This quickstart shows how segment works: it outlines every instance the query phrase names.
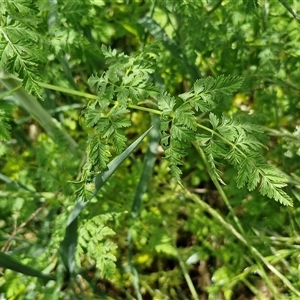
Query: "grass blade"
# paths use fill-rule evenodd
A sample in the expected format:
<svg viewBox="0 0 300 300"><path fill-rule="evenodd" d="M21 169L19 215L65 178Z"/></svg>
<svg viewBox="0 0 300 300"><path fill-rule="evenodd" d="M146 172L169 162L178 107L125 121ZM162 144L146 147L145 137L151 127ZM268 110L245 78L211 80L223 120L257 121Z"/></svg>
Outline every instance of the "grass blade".
<svg viewBox="0 0 300 300"><path fill-rule="evenodd" d="M9 91L13 91L14 95L18 100L21 105L26 109L28 113L32 115L35 120L39 123L52 138L57 138L58 136L63 139L70 150L76 149L77 145L70 135L65 131L57 126L57 125L53 120L50 114L41 106L39 102L22 87L21 88L22 81L18 78L10 74L7 74L0 70L0 81Z"/></svg>
<svg viewBox="0 0 300 300"><path fill-rule="evenodd" d="M286 276L276 269L276 267L271 264L256 247L252 246L247 239L234 228L231 224L226 221L218 211L213 208L208 204L197 196L185 189L186 195L196 203L197 203L215 219L226 229L237 238L237 240L241 241L258 260L258 263L262 262L267 268L283 282L286 287L292 291L300 298L300 291L295 287L293 285L290 281Z"/></svg>
<svg viewBox="0 0 300 300"><path fill-rule="evenodd" d="M124 161L134 150L140 143L150 131L153 128L151 127L145 132L134 142L121 154L108 164L107 169L102 172L96 176L95 181L95 189L93 195L96 195L99 190L106 182Z"/></svg>
<svg viewBox="0 0 300 300"><path fill-rule="evenodd" d="M68 277L76 275L77 269L75 258L76 249L78 238L78 234L77 230L78 224L78 219L76 216L76 218L69 223L69 221L67 227L66 226L65 236L60 246L60 253L64 266L65 266Z"/></svg>
<svg viewBox="0 0 300 300"><path fill-rule="evenodd" d="M149 134L148 148L146 154L144 158L143 167L138 185L137 186L135 195L131 211L131 215L133 219L137 218L139 214L142 203L142 198L147 189L150 178L151 178L153 169L157 154L157 151L160 139L160 119L158 115L152 115L152 122L153 128ZM142 299L142 296L140 292L139 279L138 273L134 265L134 262L132 256L132 239L131 228L128 231L128 258L130 269L132 276L133 284L138 300Z"/></svg>
<svg viewBox="0 0 300 300"><path fill-rule="evenodd" d="M151 178L153 169L157 154L160 138L160 119L158 115L152 115L152 122L153 128L149 134L148 149L144 158L143 168L141 174L140 179L136 191L132 207L131 214L134 219L139 215L140 208L142 204L142 195L146 192L150 178Z"/></svg>
<svg viewBox="0 0 300 300"><path fill-rule="evenodd" d="M150 131L153 128L151 127L128 147L124 152L112 160L108 165L106 169L96 176L94 180L95 186L92 197L88 201L84 202L81 198L78 198L74 207L68 218L66 230L64 239L61 244L60 251L63 262L69 275L76 275L76 268L75 255L78 236L77 229L78 216L84 208L97 193L124 161L134 150Z"/></svg>
<svg viewBox="0 0 300 300"><path fill-rule="evenodd" d="M43 279L48 281L49 280L54 279L52 276L44 274L43 273L20 262L6 253L0 252L0 267L8 269L27 275Z"/></svg>

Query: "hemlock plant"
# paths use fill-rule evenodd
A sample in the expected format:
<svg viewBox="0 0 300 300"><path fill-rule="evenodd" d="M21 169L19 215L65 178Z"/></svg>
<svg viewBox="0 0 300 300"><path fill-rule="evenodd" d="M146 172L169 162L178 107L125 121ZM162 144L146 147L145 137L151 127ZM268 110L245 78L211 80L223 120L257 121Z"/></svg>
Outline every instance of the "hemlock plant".
<svg viewBox="0 0 300 300"><path fill-rule="evenodd" d="M109 280L114 283L114 297L132 297L122 283L132 286L134 297L142 300L146 290L155 299L171 299L186 294L197 300L200 292L215 298L221 292L225 299L232 299L234 286L241 282L255 295L260 297L261 290L248 278L254 271L258 272L271 294L276 295L278 290L270 274L274 274L293 296L300 296L291 266L281 257L290 275L274 267L272 261L280 251L267 256L238 218L237 189L244 198L245 207L260 220L259 202L266 197L284 205L287 210L294 202L285 189L288 181L297 186L297 169L292 180L272 162L280 159L270 157L264 131L280 138L280 130L271 130L257 123L250 115L234 113L226 104L240 95L257 79L257 85L276 84L278 95L282 86L295 86L286 82L283 75L271 80L271 72L277 67L272 51L277 51L278 37L274 29L274 45L267 45L264 34L260 38L255 18L261 9L264 18L261 27L275 26L264 4L252 0L235 4L219 1L204 2L151 1L110 3L103 1L61 1L55 2L18 0L0 2L0 84L7 89L2 92L0 106L0 155L4 171L0 175L6 186L5 201L16 194L16 204L4 202L5 211L20 216L23 221L10 237L4 239L0 260L0 267L5 268L0 290L8 299L15 299L23 293L25 299L38 294L69 298L92 297L108 291L96 291L97 280ZM149 269L158 254L176 259L181 274L175 279L186 284L187 290L178 290L170 283L156 292L151 279L139 274L139 264L145 256ZM228 255L241 270L237 274L226 265L215 269L212 282L206 283L197 290L187 267L196 256L197 263L217 253L225 260ZM206 231L219 232L218 223L228 233L229 249L237 238L249 253L240 264L227 252L206 244ZM213 183L229 213L229 219L222 207L207 204L190 189L189 178L208 186ZM175 239L182 214L185 229L203 244L181 249ZM20 283L10 283L12 276L9 270L37 278L41 281L24 277L34 288L15 288ZM38 137L31 140L14 128L29 121L31 128L39 128ZM288 11L297 20L297 13L284 0L276 4L285 23ZM23 228L28 228L35 234L31 246L16 237ZM29 225L43 209L47 220L39 232ZM10 145L15 143L20 163L19 167L13 167L17 162L4 155L13 153ZM179 25L193 22L204 35L199 36L189 24L185 33ZM242 29L248 37L241 37L235 27L244 16L246 20ZM278 122L285 108L278 105L274 122ZM268 245L265 231L261 230L256 237ZM224 51L220 53L212 46L223 41ZM297 251L292 247L286 251L286 257L296 255ZM266 47L253 58L258 43ZM207 224L198 216L190 220L199 208ZM289 55L293 46L289 39L289 49L279 55ZM7 217L3 226L12 225L13 218ZM133 20L125 19L132 6ZM127 233L126 243L116 232ZM174 215L162 210L174 207ZM121 252L127 250L128 260L123 259ZM95 281L86 289L91 275ZM254 83L249 95L259 88ZM226 192L234 198L231 205ZM226 248L226 241L219 241L221 246ZM203 228L203 233L197 230L199 223ZM186 206L179 203L180 199L186 200ZM247 65L247 54L253 65ZM291 24L290 39L295 29ZM227 36L224 41L220 38L223 32ZM26 247L22 255L18 247ZM253 68L254 75L246 77ZM23 121L23 110L28 113ZM260 67L254 66L260 58ZM166 208L158 209L163 202ZM150 197L159 201L151 203ZM36 253L43 253L38 260ZM234 182L228 174L234 174ZM201 11L202 19L196 14Z"/></svg>

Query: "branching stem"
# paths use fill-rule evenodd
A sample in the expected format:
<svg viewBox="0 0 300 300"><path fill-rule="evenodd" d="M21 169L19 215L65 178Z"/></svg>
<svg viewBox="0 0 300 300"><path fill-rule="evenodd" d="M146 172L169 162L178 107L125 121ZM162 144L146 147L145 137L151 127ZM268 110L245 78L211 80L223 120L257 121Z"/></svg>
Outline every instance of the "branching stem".
<svg viewBox="0 0 300 300"><path fill-rule="evenodd" d="M71 89L58 86L49 84L48 83L38 82L39 85L44 88L61 92L76 96L84 97L85 98L97 100L98 98L98 96L88 93L77 91ZM147 111L147 112L159 115L163 114L158 110L153 109L136 105L129 104L128 107L134 109L142 111Z"/></svg>

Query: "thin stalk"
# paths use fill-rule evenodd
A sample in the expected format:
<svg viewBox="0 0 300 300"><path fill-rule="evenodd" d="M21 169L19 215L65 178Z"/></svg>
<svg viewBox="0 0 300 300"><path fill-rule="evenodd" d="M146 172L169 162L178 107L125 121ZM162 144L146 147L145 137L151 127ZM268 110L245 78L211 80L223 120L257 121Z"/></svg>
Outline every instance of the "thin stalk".
<svg viewBox="0 0 300 300"><path fill-rule="evenodd" d="M285 129L281 129L279 130L271 128L269 128L265 126L261 126L261 127L263 130L263 131L267 132L268 135L272 136L279 137L291 140L293 142L298 142L300 141L299 136L296 135L292 133Z"/></svg>
<svg viewBox="0 0 300 300"><path fill-rule="evenodd" d="M261 292L253 285L245 278L241 279L241 280L249 289L257 298L259 300L264 300L264 299L260 294Z"/></svg>
<svg viewBox="0 0 300 300"><path fill-rule="evenodd" d="M61 92L77 96L80 96L86 98L97 100L98 98L98 96L91 94L83 92L78 91L71 89L58 86L45 83L41 82L37 82L40 86L44 88Z"/></svg>
<svg viewBox="0 0 300 300"><path fill-rule="evenodd" d="M184 189L187 196L191 199L197 203L222 225L229 231L240 241L258 258L262 261L265 266L285 284L287 288L288 288L293 292L299 297L300 297L300 291L295 288L289 280L272 265L267 260L254 246L250 245L248 241L230 224L215 210L197 196L193 194L186 189Z"/></svg>
<svg viewBox="0 0 300 300"><path fill-rule="evenodd" d="M40 82L38 82L39 85L44 88L61 92L76 96L84 97L85 98L97 100L99 97L95 95L88 93L82 92L67 88L61 87L54 85L49 84ZM147 111L147 112L159 115L160 115L163 113L158 110L153 109L136 105L129 104L128 107L134 109L142 111Z"/></svg>
<svg viewBox="0 0 300 300"><path fill-rule="evenodd" d="M134 109L144 111L148 111L146 112L152 113L158 115L162 115L162 112L159 111L154 109L149 108L136 105L133 105L129 104L128 107Z"/></svg>
<svg viewBox="0 0 300 300"><path fill-rule="evenodd" d="M205 126L201 124L198 124L197 122L197 127L201 128L209 132L223 140L225 143L229 144L232 148L236 149L239 153L245 157L247 157L247 155L233 143L229 141L229 140L225 138L220 134L216 132L216 131Z"/></svg>
<svg viewBox="0 0 300 300"><path fill-rule="evenodd" d="M193 144L197 151L200 155L205 164L211 179L213 179L212 180L218 191L223 200L230 212L234 220L234 221L242 234L245 234L244 230L242 227L242 226L234 212L232 207L225 193L218 180L215 178L204 153L203 151L195 141Z"/></svg>
<svg viewBox="0 0 300 300"><path fill-rule="evenodd" d="M18 226L15 227L9 238L1 250L3 252L8 252L12 242L22 229L25 227L49 204L46 201L42 206L38 207L27 219L27 220L23 222Z"/></svg>
<svg viewBox="0 0 300 300"><path fill-rule="evenodd" d="M133 244L132 241L132 235L130 230L128 230L127 238L128 244L128 259L130 271L133 277L133 284L136 295L138 300L142 300L143 299L141 294L140 289L139 275L135 267L133 262L132 251Z"/></svg>
<svg viewBox="0 0 300 300"><path fill-rule="evenodd" d="M62 136L67 143L70 150L72 151L77 148L77 144L70 135L56 124L49 113L41 106L39 102L22 87L20 87L21 81L20 79L10 74L5 73L3 70L0 70L0 82L4 85L7 90L12 91L19 102L33 117L45 130L54 140L58 133Z"/></svg>
<svg viewBox="0 0 300 300"><path fill-rule="evenodd" d="M168 235L169 235L172 240L173 246L176 252L176 255L179 262L180 267L182 271L187 284L192 296L192 299L195 300L199 300L199 299L198 295L191 278L190 275L189 275L184 262L178 250L170 232L168 228L167 222L164 219L163 224L164 226Z"/></svg>

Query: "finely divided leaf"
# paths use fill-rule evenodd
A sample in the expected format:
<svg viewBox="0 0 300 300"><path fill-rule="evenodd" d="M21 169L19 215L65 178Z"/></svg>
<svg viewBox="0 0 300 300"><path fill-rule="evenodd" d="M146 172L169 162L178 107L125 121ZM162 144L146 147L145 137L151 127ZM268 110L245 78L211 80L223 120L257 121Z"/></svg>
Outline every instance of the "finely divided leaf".
<svg viewBox="0 0 300 300"><path fill-rule="evenodd" d="M91 127L92 127L98 122L101 117L101 112L98 110L90 109L90 111L89 109L85 115L85 122L86 126Z"/></svg>
<svg viewBox="0 0 300 300"><path fill-rule="evenodd" d="M237 169L237 187L240 188L247 186L248 190L251 191L258 187L260 193L276 200L285 205L292 205L292 200L282 189L286 184L286 179L284 175L273 166L266 164L260 151L265 147L253 134L262 132L261 128L258 126L232 119L223 116L221 122L214 114L210 113L209 117L212 126L215 133L210 136L206 135L199 135L198 139L206 154L211 170L216 178L223 183L220 170L218 168L219 162L218 158L227 160L231 164Z"/></svg>
<svg viewBox="0 0 300 300"><path fill-rule="evenodd" d="M23 86L30 92L32 92L40 96L40 88L37 81L40 81L40 76L38 67L42 65L46 60L46 56L43 50L43 43L45 43L41 36L19 20L17 21L11 22L6 19L7 23L0 28L0 67L4 68L7 72L14 73L18 73L23 80Z"/></svg>
<svg viewBox="0 0 300 300"><path fill-rule="evenodd" d="M241 86L244 80L239 77L230 76L230 75L226 77L223 74L215 79L215 81L212 86L211 91L221 93L228 95L230 95L238 90Z"/></svg>
<svg viewBox="0 0 300 300"><path fill-rule="evenodd" d="M112 138L114 148L117 154L120 154L123 150L126 144L127 139L125 135L124 131L116 128L114 131L113 138L113 140Z"/></svg>
<svg viewBox="0 0 300 300"><path fill-rule="evenodd" d="M158 106L163 114L161 118L162 130L162 143L166 150L166 157L170 165L171 172L175 174L177 180L182 172L176 167L182 163L182 159L187 153L179 155L177 149L187 149L196 138L198 125L194 115L196 111L209 112L216 106L218 102L216 98L217 94L230 94L238 89L242 85L242 81L239 77L226 76L220 76L215 79L210 77L196 81L191 91L185 93L178 96L183 100L183 103L176 108L176 101L174 97L166 93L162 95L158 98ZM216 166L219 163L214 159L220 157L224 158L229 151L228 145L224 146L220 141L215 141L211 138L205 140L205 151L208 156L210 164L214 174L219 181L223 183L219 171ZM246 131L239 128L239 124L233 124L233 122L223 117L221 125L219 120L214 114L210 113L209 118L214 130L219 131L220 135L226 136L227 140L234 143L238 137L240 132ZM173 142L181 143L180 147L173 147L173 150L170 149ZM231 152L231 161L238 161L234 156L235 152ZM167 134L168 130L170 134Z"/></svg>
<svg viewBox="0 0 300 300"><path fill-rule="evenodd" d="M262 168L261 167L260 173L261 177L261 181L259 190L262 195L266 195L267 197L272 198L284 205L292 206L293 200L281 189L286 186L286 179L275 167L267 165Z"/></svg>
<svg viewBox="0 0 300 300"><path fill-rule="evenodd" d="M191 91L178 96L190 104L196 111L209 112L217 106L218 102L217 96L220 94L230 95L234 92L239 89L242 84L243 80L238 77L226 76L222 75L216 78L208 77L204 79L200 79L195 82Z"/></svg>
<svg viewBox="0 0 300 300"><path fill-rule="evenodd" d="M210 121L212 125L214 130L218 127L219 123L219 118L217 118L217 116L212 113L209 114Z"/></svg>
<svg viewBox="0 0 300 300"><path fill-rule="evenodd" d="M194 112L192 111L191 107L188 103L184 103L178 107L175 111L175 117L176 119L178 124L181 124L185 126L190 129L195 131L197 128L197 124L194 116Z"/></svg>
<svg viewBox="0 0 300 300"><path fill-rule="evenodd" d="M237 186L238 188L242 188L248 182L250 182L251 174L255 174L256 181L255 179L250 185L252 191L257 185L258 183L256 175L257 176L258 172L257 174L258 169L256 167L256 160L259 158L256 156L246 156L242 160L236 161L239 163L235 165L238 169L237 182ZM257 183L256 184L256 185L253 184Z"/></svg>
<svg viewBox="0 0 300 300"><path fill-rule="evenodd" d="M110 151L109 150L109 146L104 142L103 141L100 136L96 135L88 139L88 146L87 150L88 156L87 161L88 165L90 162L94 168L96 172L105 168L107 164L108 160L111 155Z"/></svg>
<svg viewBox="0 0 300 300"><path fill-rule="evenodd" d="M9 119L9 114L12 110L13 106L1 101L0 104L0 140L8 141L10 138L9 130L11 129L11 125L8 123Z"/></svg>
<svg viewBox="0 0 300 300"><path fill-rule="evenodd" d="M195 136L190 130L183 126L179 124L173 123L172 127L170 131L171 137L174 139L176 139L182 142L190 142L195 140Z"/></svg>
<svg viewBox="0 0 300 300"><path fill-rule="evenodd" d="M164 113L172 113L176 104L176 102L175 98L170 95L171 94L166 93L164 94L159 96L158 101L158 106L160 110Z"/></svg>
<svg viewBox="0 0 300 300"><path fill-rule="evenodd" d="M107 221L112 219L112 215L108 214L99 215L91 219L84 222L80 227L78 231L78 242L77 253L78 257L81 254L86 253L88 257L96 262L96 266L99 271L102 278L113 279L114 272L116 267L115 263L116 259L112 252L117 248L116 244L108 240L111 236L115 235L115 231L104 225Z"/></svg>

